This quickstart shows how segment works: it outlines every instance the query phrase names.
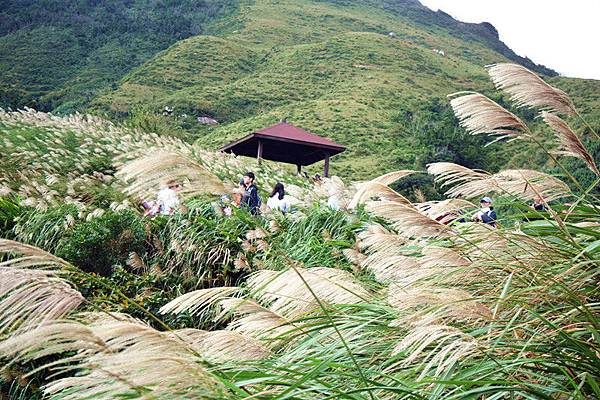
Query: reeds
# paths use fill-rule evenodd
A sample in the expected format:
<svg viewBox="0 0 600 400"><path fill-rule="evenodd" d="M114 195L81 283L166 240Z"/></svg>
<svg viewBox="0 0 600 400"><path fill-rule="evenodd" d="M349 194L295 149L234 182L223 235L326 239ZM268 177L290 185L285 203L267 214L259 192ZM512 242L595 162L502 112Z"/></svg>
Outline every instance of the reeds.
<svg viewBox="0 0 600 400"><path fill-rule="evenodd" d="M493 192L514 207L541 194L548 201L574 195L561 179L536 171L517 168L490 174L449 163L435 163L427 169L454 199L413 204L386 186L410 172L399 171L353 187L333 178L302 199L309 202L333 194L349 200L352 196L372 214L304 208L304 216L266 220L211 217L210 206L193 207L189 214L172 217L161 237L161 274L203 274L208 264L255 271L230 286L193 290L163 305L161 312L215 320L214 330L171 330L164 320L139 311L165 331L160 331L127 315L103 312L77 313L83 298L67 281L63 270L78 271L65 261L33 246L1 240L0 251L5 255L0 266L0 358L19 363L35 362L46 374L45 395L66 399L134 397L167 399L190 398L406 398L598 398L598 284L598 226L594 197L581 192L564 222L558 211L532 222L509 218L496 229L480 224L450 222L474 207L469 200ZM240 167L237 159L206 153L175 141L148 165L129 164L133 186L146 188L136 176L161 169L191 168L198 178L229 180ZM124 148L113 139L124 130L98 120L76 117L67 121L29 111L1 116L11 124L31 123L41 127L106 133L114 138L103 142L100 133L90 136L101 142L100 153L134 159L153 136L123 137ZM520 122L485 99L472 95L458 104L469 129L514 137L531 134ZM61 201L59 170L66 165L51 163L30 174L22 191L36 203L52 209L54 201ZM583 140L554 114L542 115L556 132L562 154L580 158L597 174ZM74 209L56 221L59 230L69 228L83 208L82 218L101 208L78 197L79 189L72 186ZM513 79L506 68L502 87L517 94L535 79L521 71ZM534 106L564 112L570 104L553 91L554 100ZM535 105L529 96L540 96L550 89L538 83L522 100L524 105ZM106 176L92 175L85 182L106 183ZM133 255L130 262L145 271L143 260ZM41 141L46 144L62 136L56 132ZM22 157L34 166L33 152ZM50 158L60 162L58 148ZM299 197L310 189L302 186Z"/></svg>

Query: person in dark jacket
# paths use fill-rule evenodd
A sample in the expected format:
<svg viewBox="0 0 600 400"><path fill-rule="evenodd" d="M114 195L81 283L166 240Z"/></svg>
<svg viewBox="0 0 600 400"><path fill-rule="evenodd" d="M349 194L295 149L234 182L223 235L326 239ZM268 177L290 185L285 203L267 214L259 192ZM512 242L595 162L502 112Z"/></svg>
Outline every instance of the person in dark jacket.
<svg viewBox="0 0 600 400"><path fill-rule="evenodd" d="M485 196L480 201L481 209L475 214L473 218L475 221L479 221L492 226L496 228L496 221L497 217L496 213L493 209L492 202L492 198Z"/></svg>
<svg viewBox="0 0 600 400"><path fill-rule="evenodd" d="M540 196L536 196L534 199L533 204L530 206L536 211L547 211L546 205L542 197Z"/></svg>
<svg viewBox="0 0 600 400"><path fill-rule="evenodd" d="M244 192L241 202L242 206L246 206L252 215L257 215L260 210L261 201L258 192L257 188L254 183L255 179L255 176L253 172L247 172L243 177Z"/></svg>

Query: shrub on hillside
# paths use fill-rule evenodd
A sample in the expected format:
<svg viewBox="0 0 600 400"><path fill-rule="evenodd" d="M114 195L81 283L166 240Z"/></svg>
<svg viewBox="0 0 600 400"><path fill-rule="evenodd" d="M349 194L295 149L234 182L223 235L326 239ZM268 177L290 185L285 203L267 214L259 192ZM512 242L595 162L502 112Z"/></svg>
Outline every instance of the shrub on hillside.
<svg viewBox="0 0 600 400"><path fill-rule="evenodd" d="M0 237L7 238L12 238L13 235L12 230L15 226L17 217L23 213L23 207L21 206L18 198L14 196L6 196L4 197L0 197Z"/></svg>
<svg viewBox="0 0 600 400"><path fill-rule="evenodd" d="M139 253L143 252L146 235L144 224L139 216L134 211L124 211L119 213L110 211L104 215L76 225L60 242L58 248L58 255L88 272L93 272L105 276L111 273L114 265L125 263L130 253L134 251Z"/></svg>
<svg viewBox="0 0 600 400"><path fill-rule="evenodd" d="M74 224L79 212L76 206L72 204L66 204L59 207L51 208L42 211L31 207L26 207L24 212L16 219L16 223L13 229L14 237L16 240L36 246L50 252L55 252L61 239L68 233L70 226Z"/></svg>

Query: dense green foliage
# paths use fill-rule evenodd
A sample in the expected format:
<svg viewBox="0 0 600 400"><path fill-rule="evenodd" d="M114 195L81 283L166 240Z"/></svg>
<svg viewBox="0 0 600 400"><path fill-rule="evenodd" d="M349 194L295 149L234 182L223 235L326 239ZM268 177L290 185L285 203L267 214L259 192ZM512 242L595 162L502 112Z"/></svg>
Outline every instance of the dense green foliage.
<svg viewBox="0 0 600 400"><path fill-rule="evenodd" d="M90 221L79 224L67 235L59 245L58 255L78 266L84 271L96 273L102 275L107 275L111 273L112 266L116 264L124 264L131 252L142 253L144 240L146 236L144 225L139 220L137 213L131 212L123 212L119 213L109 212Z"/></svg>
<svg viewBox="0 0 600 400"><path fill-rule="evenodd" d="M131 69L140 65L154 55L179 40L206 32L210 22L223 15L235 11L235 1L175 1L158 2L145 0L100 2L83 0L67 1L46 0L42 1L0 1L0 107L20 108L26 106L42 110L58 110L64 112L80 110L103 89L109 88Z"/></svg>

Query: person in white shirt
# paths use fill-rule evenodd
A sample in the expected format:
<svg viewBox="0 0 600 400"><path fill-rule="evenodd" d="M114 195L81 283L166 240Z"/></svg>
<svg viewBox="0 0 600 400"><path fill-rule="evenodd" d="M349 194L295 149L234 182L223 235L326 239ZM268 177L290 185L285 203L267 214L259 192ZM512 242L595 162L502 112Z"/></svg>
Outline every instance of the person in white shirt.
<svg viewBox="0 0 600 400"><path fill-rule="evenodd" d="M285 194L284 185L278 182L274 187L270 196L267 202L267 207L273 211L278 210L285 214L290 211L290 203Z"/></svg>
<svg viewBox="0 0 600 400"><path fill-rule="evenodd" d="M180 203L177 192L181 191L181 185L177 181L173 180L169 180L166 184L167 186L159 191L157 195L157 203L159 207L159 213L163 215L172 215L177 207Z"/></svg>
<svg viewBox="0 0 600 400"><path fill-rule="evenodd" d="M327 206L328 204L328 207L335 211L340 210L340 202L337 196L333 195L331 195L328 199Z"/></svg>

